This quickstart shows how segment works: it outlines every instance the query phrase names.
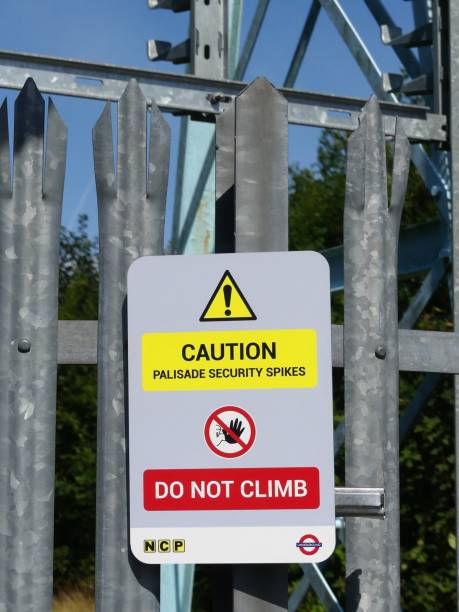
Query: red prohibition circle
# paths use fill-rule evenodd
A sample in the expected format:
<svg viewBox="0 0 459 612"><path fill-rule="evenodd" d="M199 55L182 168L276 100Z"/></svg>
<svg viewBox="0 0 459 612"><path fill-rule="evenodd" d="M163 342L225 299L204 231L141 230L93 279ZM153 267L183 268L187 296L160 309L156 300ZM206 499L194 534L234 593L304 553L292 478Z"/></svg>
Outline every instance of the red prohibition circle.
<svg viewBox="0 0 459 612"><path fill-rule="evenodd" d="M212 412L206 421L204 429L205 439L208 446L215 454L227 459L239 457L247 452L253 445L256 434L255 422L248 412L241 408L233 406L223 406ZM221 428L221 422L220 415L227 411L235 412L246 418L251 430L250 436L247 442L242 442L242 440L238 442L241 447L239 451L231 453L226 453L214 445L210 436L210 427L215 419Z"/></svg>
<svg viewBox="0 0 459 612"><path fill-rule="evenodd" d="M322 545L316 536L312 534L304 534L301 538L297 544L297 546L302 554L309 556L316 554L318 552ZM312 540L318 546L314 546L304 547L300 545L303 544L308 540Z"/></svg>

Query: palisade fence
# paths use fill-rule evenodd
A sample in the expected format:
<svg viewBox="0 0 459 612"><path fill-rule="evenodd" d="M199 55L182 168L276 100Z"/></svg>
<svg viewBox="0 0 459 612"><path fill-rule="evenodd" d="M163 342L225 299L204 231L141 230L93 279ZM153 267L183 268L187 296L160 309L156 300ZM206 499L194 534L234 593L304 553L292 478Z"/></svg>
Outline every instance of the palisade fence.
<svg viewBox="0 0 459 612"><path fill-rule="evenodd" d="M99 321L57 321L59 232L66 158L66 129L50 98L45 123L45 103L31 78L27 80L15 103L13 161L10 156L6 100L0 108L0 558L0 612L46 612L52 607L54 449L57 363L98 363L96 609L100 612L159 610L160 569L137 562L129 551L126 468L126 413L127 409L125 304L127 268L137 257L162 253L171 132L154 100L147 100L136 81L130 81L118 103L116 152L113 146L111 108L108 102L93 131L95 175L99 210L100 254ZM346 487L336 491L337 516L346 516L347 604L348 610L399 611L400 605L398 370L459 373L459 346L455 334L397 330L397 248L400 220L408 177L410 150L404 131L410 121L384 117L376 98L369 100L349 141L344 228L345 324L333 327L333 365L345 371L345 434L341 425L335 433L335 452L346 442ZM280 251L288 249L287 99L261 77L243 90L216 120L216 252ZM302 565L304 575L287 604L287 567L274 565L256 566L242 565L223 569L216 575L233 586L232 602L219 601L218 609L241 611L296 609L312 586L329 611L341 608L317 565ZM386 137L395 140L391 195L387 196ZM415 311L404 316L404 329L415 323ZM400 426L403 433L410 424L404 420Z"/></svg>

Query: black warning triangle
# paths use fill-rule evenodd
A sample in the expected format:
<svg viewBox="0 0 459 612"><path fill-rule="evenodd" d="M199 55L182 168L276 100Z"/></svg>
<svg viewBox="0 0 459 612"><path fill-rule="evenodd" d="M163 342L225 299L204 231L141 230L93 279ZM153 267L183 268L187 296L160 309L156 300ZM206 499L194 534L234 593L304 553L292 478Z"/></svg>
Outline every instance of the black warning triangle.
<svg viewBox="0 0 459 612"><path fill-rule="evenodd" d="M230 272L226 270L223 275L211 297L200 318L200 322L215 321L255 320L256 316Z"/></svg>

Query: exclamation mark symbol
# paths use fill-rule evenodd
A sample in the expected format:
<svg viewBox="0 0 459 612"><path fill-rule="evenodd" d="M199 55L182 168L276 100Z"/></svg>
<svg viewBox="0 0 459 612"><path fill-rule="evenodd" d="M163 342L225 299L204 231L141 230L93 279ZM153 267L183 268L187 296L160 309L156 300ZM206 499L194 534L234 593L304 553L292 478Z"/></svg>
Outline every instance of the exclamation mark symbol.
<svg viewBox="0 0 459 612"><path fill-rule="evenodd" d="M224 285L223 289L225 305L226 306L225 315L229 317L231 315L230 304L231 302L232 288L231 286L227 284L228 285Z"/></svg>

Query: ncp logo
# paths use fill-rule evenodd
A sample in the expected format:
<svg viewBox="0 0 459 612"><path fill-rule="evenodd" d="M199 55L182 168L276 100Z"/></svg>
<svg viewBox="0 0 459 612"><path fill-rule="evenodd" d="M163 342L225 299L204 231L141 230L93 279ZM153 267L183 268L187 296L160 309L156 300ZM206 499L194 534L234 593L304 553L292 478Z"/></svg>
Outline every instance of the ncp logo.
<svg viewBox="0 0 459 612"><path fill-rule="evenodd" d="M185 553L185 539L172 539L172 543L170 539L145 539L144 542L144 553L167 553L171 552L176 553Z"/></svg>
<svg viewBox="0 0 459 612"><path fill-rule="evenodd" d="M296 544L296 546L300 551L303 555L310 556L316 554L322 546L322 544L314 534L304 534Z"/></svg>

